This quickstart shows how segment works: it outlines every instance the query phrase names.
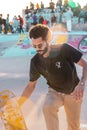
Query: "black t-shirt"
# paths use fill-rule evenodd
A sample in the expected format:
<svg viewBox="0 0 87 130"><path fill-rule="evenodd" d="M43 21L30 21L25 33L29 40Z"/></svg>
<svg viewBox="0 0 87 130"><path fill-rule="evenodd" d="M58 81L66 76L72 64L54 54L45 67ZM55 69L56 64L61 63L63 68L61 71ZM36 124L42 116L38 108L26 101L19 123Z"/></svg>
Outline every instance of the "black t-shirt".
<svg viewBox="0 0 87 130"><path fill-rule="evenodd" d="M64 44L59 47L57 45L53 46L51 46L51 49L49 57L45 58L43 58L40 54L36 54L31 60L30 73L30 81L34 81L36 80L42 75L46 78L47 82L48 85L52 88L59 92L66 93L66 94L70 94L74 89L77 84L78 84L79 80L78 76L77 75L76 68L74 63L77 63L80 59L82 55L82 53L78 51L78 50L67 44Z"/></svg>

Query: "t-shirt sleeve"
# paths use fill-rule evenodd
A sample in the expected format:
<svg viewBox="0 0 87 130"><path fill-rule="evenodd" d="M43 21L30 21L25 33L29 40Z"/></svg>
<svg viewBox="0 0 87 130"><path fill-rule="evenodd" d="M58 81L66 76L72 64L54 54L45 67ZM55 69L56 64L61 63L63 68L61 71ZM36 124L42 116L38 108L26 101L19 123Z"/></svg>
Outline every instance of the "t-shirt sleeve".
<svg viewBox="0 0 87 130"><path fill-rule="evenodd" d="M30 81L34 81L38 79L40 76L40 75L36 66L34 62L32 61L34 60L31 60L30 67Z"/></svg>
<svg viewBox="0 0 87 130"><path fill-rule="evenodd" d="M82 55L82 53L80 51L68 44L64 44L61 49L61 52L64 57L65 57L69 60L71 60L76 63L81 59Z"/></svg>

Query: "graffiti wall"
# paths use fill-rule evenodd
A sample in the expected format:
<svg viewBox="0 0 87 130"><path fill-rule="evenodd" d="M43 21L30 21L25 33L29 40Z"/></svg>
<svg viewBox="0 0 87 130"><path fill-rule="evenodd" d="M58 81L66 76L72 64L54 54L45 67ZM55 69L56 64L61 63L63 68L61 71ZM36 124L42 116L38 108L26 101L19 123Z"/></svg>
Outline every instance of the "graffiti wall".
<svg viewBox="0 0 87 130"><path fill-rule="evenodd" d="M86 33L82 33L78 32L80 33L76 32L78 33L72 32L73 33L68 32L64 31L66 32L60 32L56 31L54 32L55 31L52 32L53 36L51 43L52 44L58 44L67 43L71 45L82 52L83 53L87 53L87 34ZM31 44L31 39L29 39L28 34L22 34L18 40L17 45L22 45L22 48L26 49L32 47Z"/></svg>
<svg viewBox="0 0 87 130"><path fill-rule="evenodd" d="M83 53L87 53L87 34L80 34L76 33L78 34L70 33L65 33L53 32L53 38L51 43L54 44L58 44L67 43L71 45L82 52Z"/></svg>
<svg viewBox="0 0 87 130"><path fill-rule="evenodd" d="M70 44L81 51L81 52L86 53L87 53L87 35L70 35L68 38L68 43Z"/></svg>

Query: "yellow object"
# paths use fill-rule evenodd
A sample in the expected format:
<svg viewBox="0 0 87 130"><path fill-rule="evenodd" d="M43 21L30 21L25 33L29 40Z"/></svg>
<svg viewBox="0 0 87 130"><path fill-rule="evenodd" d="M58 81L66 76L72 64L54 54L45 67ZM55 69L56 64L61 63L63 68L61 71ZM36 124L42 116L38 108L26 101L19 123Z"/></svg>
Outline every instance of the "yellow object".
<svg viewBox="0 0 87 130"><path fill-rule="evenodd" d="M22 44L23 40L27 37L28 37L28 34L21 34L18 40L17 44L20 44L18 45Z"/></svg>
<svg viewBox="0 0 87 130"><path fill-rule="evenodd" d="M19 98L18 102L20 106L24 104L23 103L27 100L27 98L22 96L22 97Z"/></svg>
<svg viewBox="0 0 87 130"><path fill-rule="evenodd" d="M24 119L23 115L21 111L20 106L18 102L17 97L16 98L15 94L8 90L3 90L5 91L0 92L0 115L3 122L6 130L28 130Z"/></svg>
<svg viewBox="0 0 87 130"><path fill-rule="evenodd" d="M55 40L54 39L55 43L56 44L60 44L68 42L67 41L67 29L65 25L63 24L57 24L53 25L53 27L51 29L53 33L53 37Z"/></svg>
<svg viewBox="0 0 87 130"><path fill-rule="evenodd" d="M63 34L62 34L56 37L56 44L60 44L68 42L67 41L67 36Z"/></svg>

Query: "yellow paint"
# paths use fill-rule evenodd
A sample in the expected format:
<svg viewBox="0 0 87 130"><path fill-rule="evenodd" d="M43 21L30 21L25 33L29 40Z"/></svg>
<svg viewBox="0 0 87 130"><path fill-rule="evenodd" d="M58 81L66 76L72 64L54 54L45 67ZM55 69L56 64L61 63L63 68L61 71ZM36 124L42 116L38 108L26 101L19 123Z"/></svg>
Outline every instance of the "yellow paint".
<svg viewBox="0 0 87 130"><path fill-rule="evenodd" d="M51 29L54 34L53 36L55 38L55 44L62 44L62 43L66 43L67 42L67 29L66 29L66 26L62 24L55 24ZM56 34L55 33L56 32ZM57 33L58 33L58 34ZM56 35L56 36L55 35Z"/></svg>

